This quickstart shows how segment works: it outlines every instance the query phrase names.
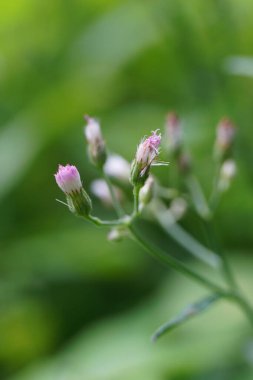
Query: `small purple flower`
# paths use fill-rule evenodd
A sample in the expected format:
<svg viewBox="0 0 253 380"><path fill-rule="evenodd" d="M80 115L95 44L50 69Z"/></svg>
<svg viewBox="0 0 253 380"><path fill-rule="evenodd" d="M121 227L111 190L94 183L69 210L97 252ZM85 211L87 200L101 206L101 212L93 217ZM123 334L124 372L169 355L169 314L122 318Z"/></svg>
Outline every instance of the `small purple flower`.
<svg viewBox="0 0 253 380"><path fill-rule="evenodd" d="M81 180L80 175L76 167L68 164L65 166L59 165L57 173L54 175L56 180L57 185L59 186L61 190L65 193L68 207L70 211L80 216L87 217L90 213L92 206L91 200L89 196L83 188Z"/></svg>
<svg viewBox="0 0 253 380"><path fill-rule="evenodd" d="M218 148L219 149L224 151L230 148L234 140L235 134L235 128L233 124L228 118L223 118L219 123L217 127L217 135L216 144Z"/></svg>
<svg viewBox="0 0 253 380"><path fill-rule="evenodd" d="M54 175L56 180L57 184L64 193L68 195L73 193L78 192L82 189L82 185L79 172L78 171L76 167L68 164L65 166L59 165L57 173Z"/></svg>
<svg viewBox="0 0 253 380"><path fill-rule="evenodd" d="M85 127L84 131L87 141L92 144L96 143L103 139L100 126L97 120L87 115L85 115L84 118L87 122L87 124Z"/></svg>
<svg viewBox="0 0 253 380"><path fill-rule="evenodd" d="M147 138L143 139L137 148L136 155L131 167L131 180L132 184L137 185L143 186L148 176L150 167L156 157L159 153L159 148L161 141L161 134L157 134L157 130L152 132L152 135Z"/></svg>
<svg viewBox="0 0 253 380"><path fill-rule="evenodd" d="M155 158L158 155L159 151L158 149L161 141L161 134L157 134L157 130L152 132L152 135L147 138L140 143L137 149L136 156L136 160L137 164L141 164L141 168L144 169L150 166L152 162Z"/></svg>
<svg viewBox="0 0 253 380"><path fill-rule="evenodd" d="M180 148L182 144L182 131L179 119L176 113L172 112L167 115L166 126L165 125L166 130L166 134L168 138L168 143L169 147L173 152L177 152Z"/></svg>

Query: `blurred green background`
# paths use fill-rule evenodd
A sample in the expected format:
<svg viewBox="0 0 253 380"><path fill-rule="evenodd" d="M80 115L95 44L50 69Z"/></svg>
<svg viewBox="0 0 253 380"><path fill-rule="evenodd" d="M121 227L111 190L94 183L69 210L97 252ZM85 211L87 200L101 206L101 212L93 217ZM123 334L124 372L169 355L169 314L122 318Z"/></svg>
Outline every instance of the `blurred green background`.
<svg viewBox="0 0 253 380"><path fill-rule="evenodd" d="M253 53L253 2L249 0L144 0L123 1L111 0L9 0L0 3L0 319L0 378L18 380L222 380L253 379L253 345L249 326L241 312L225 302L216 305L212 310L153 344L148 340L155 328L179 311L186 303L194 301L206 291L155 263L130 240L115 245L106 241L106 231L97 229L73 217L55 198L63 199L53 179L58 163L78 165L86 188L98 175L88 162L82 128L84 112L99 117L107 143L111 149L132 160L139 139L151 130L163 127L166 113L173 109L178 111L184 122L186 139L194 159L195 168L206 191L210 188L213 167L212 152L216 124L222 116L229 115L238 127L236 154L239 170L233 187L224 197L215 221L221 242L231 257L240 282L250 297L253 290L252 278L253 214L252 190L253 174L252 132L253 64L250 58ZM205 241L194 214L186 216L188 229ZM111 210L103 210L95 200L95 210L101 215L114 216ZM175 251L179 248L168 239L162 242ZM158 170L166 184L168 171ZM154 232L159 239L158 229Z"/></svg>

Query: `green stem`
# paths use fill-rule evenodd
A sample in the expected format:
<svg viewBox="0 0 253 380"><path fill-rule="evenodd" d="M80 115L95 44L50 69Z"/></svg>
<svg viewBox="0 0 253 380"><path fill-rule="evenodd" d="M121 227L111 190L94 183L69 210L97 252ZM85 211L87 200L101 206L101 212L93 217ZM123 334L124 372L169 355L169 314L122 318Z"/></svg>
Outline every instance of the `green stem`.
<svg viewBox="0 0 253 380"><path fill-rule="evenodd" d="M236 295L236 293L233 298L234 298L234 300L241 308L244 313L248 318L249 322L250 322L252 327L253 327L253 310L251 306L249 304L245 299L245 298L240 295Z"/></svg>
<svg viewBox="0 0 253 380"><path fill-rule="evenodd" d="M164 263L168 264L168 265L175 270L199 283L209 289L210 289L220 296L220 297L228 299L238 304L245 314L253 327L253 311L251 307L245 299L239 294L235 292L231 291L227 291L222 288L206 278L193 271L185 266L178 260L170 256L166 255L160 250L155 249L150 246L136 231L131 224L128 227L133 236L137 243L153 257L158 259Z"/></svg>
<svg viewBox="0 0 253 380"><path fill-rule="evenodd" d="M228 284L231 288L232 289L238 293L239 292L238 287L229 263L227 256L218 243L217 235L216 235L213 223L210 221L205 224L205 225L210 232L210 234L212 237L213 244L215 244L215 249L219 254L222 260L222 264L223 264L221 268L224 274L224 276Z"/></svg>
<svg viewBox="0 0 253 380"><path fill-rule="evenodd" d="M221 194L218 188L219 178L220 177L221 163L219 160L216 165L216 166L213 183L213 187L211 195L209 201L209 206L212 213L213 214L215 213L215 209L216 210L220 200Z"/></svg>
<svg viewBox="0 0 253 380"><path fill-rule="evenodd" d="M192 197L193 203L198 214L205 220L210 219L211 215L211 213L206 199L199 182L196 177L191 174L189 174L186 178L186 184L189 190Z"/></svg>
<svg viewBox="0 0 253 380"><path fill-rule="evenodd" d="M89 215L90 216L84 218L87 219L94 224L98 226L113 226L128 225L129 221L130 221L130 217L120 218L122 219L108 221L102 220L100 218Z"/></svg>
<svg viewBox="0 0 253 380"><path fill-rule="evenodd" d="M191 278L200 283L207 288L211 289L215 292L224 296L228 293L211 281L192 270L183 265L180 261L170 256L166 253L160 250L152 248L136 231L132 225L127 226L138 244L150 254L154 257L157 258L179 272L186 276Z"/></svg>
<svg viewBox="0 0 253 380"><path fill-rule="evenodd" d="M204 298L199 301L189 305L179 314L175 317L171 319L158 328L151 338L153 342L154 342L163 335L168 332L172 330L186 322L190 319L197 316L198 315L207 309L214 303L221 299L222 298L219 294L213 293L215 294L209 295L210 296Z"/></svg>
<svg viewBox="0 0 253 380"><path fill-rule="evenodd" d="M136 217L139 213L139 197L140 189L141 187L137 185L135 185L133 190L134 198L134 214Z"/></svg>
<svg viewBox="0 0 253 380"><path fill-rule="evenodd" d="M213 244L215 249L219 254L222 260L222 264L223 264L221 268L223 272L225 278L232 291L232 299L242 310L247 316L252 326L253 326L253 311L250 305L245 299L241 293L230 266L226 254L221 250L217 240L216 234L213 225L211 221L203 222Z"/></svg>
<svg viewBox="0 0 253 380"><path fill-rule="evenodd" d="M220 258L218 255L202 245L181 227L180 225L176 223L173 217L165 207L162 203L158 201L154 203L153 212L156 219L165 232L176 241L180 245L194 256L209 265L216 268L220 266L221 262Z"/></svg>

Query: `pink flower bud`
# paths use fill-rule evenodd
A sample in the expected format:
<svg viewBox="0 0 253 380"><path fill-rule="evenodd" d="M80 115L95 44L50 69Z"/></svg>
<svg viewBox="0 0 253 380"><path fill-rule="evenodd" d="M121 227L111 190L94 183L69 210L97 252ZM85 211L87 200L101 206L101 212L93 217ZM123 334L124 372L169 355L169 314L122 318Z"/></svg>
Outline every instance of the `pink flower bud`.
<svg viewBox="0 0 253 380"><path fill-rule="evenodd" d="M87 122L87 124L85 128L85 134L86 138L89 143L95 143L95 142L103 139L101 131L100 126L97 120L86 115L85 117L84 117Z"/></svg>
<svg viewBox="0 0 253 380"><path fill-rule="evenodd" d="M92 205L89 196L85 191L82 186L80 175L76 167L69 164L65 166L59 165L58 171L55 175L56 182L60 189L65 193L69 210L77 215L87 217L91 211Z"/></svg>
<svg viewBox="0 0 253 380"><path fill-rule="evenodd" d="M229 119L225 118L219 122L219 123L217 127L216 144L216 149L219 151L217 152L222 154L228 151L231 147L233 143L235 135L235 128L231 121Z"/></svg>
<svg viewBox="0 0 253 380"><path fill-rule="evenodd" d="M182 143L182 130L181 128L179 119L176 113L172 112L167 115L166 126L165 126L168 139L168 144L170 149L174 152L178 150L181 147Z"/></svg>
<svg viewBox="0 0 253 380"><path fill-rule="evenodd" d="M71 194L76 192L80 192L82 185L79 172L78 171L76 167L68 164L65 166L59 165L57 173L54 175L56 180L57 184L60 188L65 194Z"/></svg>
<svg viewBox="0 0 253 380"><path fill-rule="evenodd" d="M155 157L157 156L159 152L158 150L161 140L161 134L157 135L157 131L153 131L151 136L150 136L144 140L140 143L137 149L136 155L136 159L137 163L141 164L143 170L146 166L150 166Z"/></svg>
<svg viewBox="0 0 253 380"><path fill-rule="evenodd" d="M102 167L105 162L106 158L106 149L105 144L98 121L88 116L85 116L85 120L87 121L87 124L84 130L85 135L89 146L89 155L92 162L97 166Z"/></svg>
<svg viewBox="0 0 253 380"><path fill-rule="evenodd" d="M131 180L134 185L138 183L143 185L148 175L149 170L152 163L159 153L159 148L161 140L161 134L157 134L157 130L152 132L152 135L145 139L141 141L141 142L137 148L135 159L132 164L131 173Z"/></svg>

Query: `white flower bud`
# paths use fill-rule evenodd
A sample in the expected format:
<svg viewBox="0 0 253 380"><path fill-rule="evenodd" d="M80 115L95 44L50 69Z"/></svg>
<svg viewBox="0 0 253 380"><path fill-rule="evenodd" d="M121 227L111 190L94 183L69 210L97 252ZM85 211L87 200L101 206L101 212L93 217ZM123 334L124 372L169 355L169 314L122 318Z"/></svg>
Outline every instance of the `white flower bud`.
<svg viewBox="0 0 253 380"><path fill-rule="evenodd" d="M85 120L87 121L87 124L84 130L84 131L88 144L89 157L93 164L99 167L103 166L106 160L106 148L104 140L101 131L99 123L95 119L88 117L90 116L85 116Z"/></svg>
<svg viewBox="0 0 253 380"><path fill-rule="evenodd" d="M173 200L170 205L170 209L169 209L175 220L176 221L180 220L185 214L187 210L187 203L185 200L185 199L178 197Z"/></svg>
<svg viewBox="0 0 253 380"><path fill-rule="evenodd" d="M143 187L141 187L139 195L139 200L142 206L144 206L148 204L151 200L153 197L154 192L154 188L155 182L153 177L151 176L149 176L146 181Z"/></svg>
<svg viewBox="0 0 253 380"><path fill-rule="evenodd" d="M91 184L91 190L94 195L101 200L102 203L107 206L111 207L113 204L110 192L107 184L104 180L100 179L96 179L98 180L94 180ZM122 199L122 194L118 188L114 187L114 191L117 198L120 200Z"/></svg>
<svg viewBox="0 0 253 380"><path fill-rule="evenodd" d="M117 179L123 182L128 182L130 177L130 165L122 156L114 154L115 155L111 155L108 157L104 166L104 170L106 174L110 177Z"/></svg>
<svg viewBox="0 0 253 380"><path fill-rule="evenodd" d="M220 176L218 184L218 187L220 191L225 191L229 188L234 177L235 177L236 173L237 170L235 161L233 159L229 159L225 161L224 162L221 167L220 172Z"/></svg>

